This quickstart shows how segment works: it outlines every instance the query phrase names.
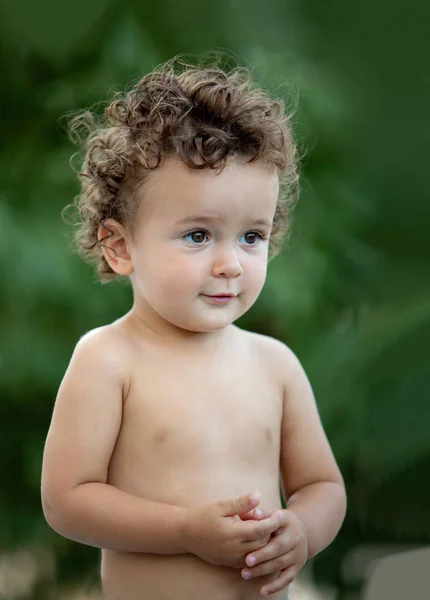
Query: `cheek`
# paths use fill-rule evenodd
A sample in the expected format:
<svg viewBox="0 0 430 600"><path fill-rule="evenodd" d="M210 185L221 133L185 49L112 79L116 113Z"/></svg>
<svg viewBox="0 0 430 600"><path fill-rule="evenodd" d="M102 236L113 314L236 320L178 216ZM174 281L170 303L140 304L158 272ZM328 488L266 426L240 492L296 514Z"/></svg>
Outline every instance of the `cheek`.
<svg viewBox="0 0 430 600"><path fill-rule="evenodd" d="M256 257L252 260L247 261L245 265L244 264L244 269L247 275L248 284L254 289L261 289L264 284L266 278L267 268L267 258L264 256L260 257Z"/></svg>
<svg viewBox="0 0 430 600"><path fill-rule="evenodd" d="M158 279L161 292L171 298L178 297L183 294L193 294L200 290L201 282L201 270L199 261L192 260L193 257L182 256L177 254L174 256L166 257L163 268L160 270Z"/></svg>

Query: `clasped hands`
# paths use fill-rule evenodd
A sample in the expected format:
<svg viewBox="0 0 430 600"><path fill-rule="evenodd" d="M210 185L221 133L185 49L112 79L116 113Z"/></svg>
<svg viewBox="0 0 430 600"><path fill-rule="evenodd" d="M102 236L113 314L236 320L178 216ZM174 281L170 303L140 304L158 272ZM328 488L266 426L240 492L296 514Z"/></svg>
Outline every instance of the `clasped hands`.
<svg viewBox="0 0 430 600"><path fill-rule="evenodd" d="M282 590L293 581L306 562L308 554L308 548L306 530L301 520L290 510L263 511L257 508L261 498L257 492L251 495L207 505L189 510L186 521L185 534L189 550L196 555L213 564L230 566L241 570L242 579L248 580L273 573L279 573L278 577L261 588L260 593L265 596Z"/></svg>
<svg viewBox="0 0 430 600"><path fill-rule="evenodd" d="M293 512L288 510L264 512L259 509L255 509L241 516L242 520L251 519L261 520L275 515L280 521L279 527L271 535L268 541L263 547L248 554L245 558L246 567L241 570L242 577L247 580L280 571L278 578L261 588L262 595L268 595L280 591L293 582L306 562L308 553L308 549L306 532L303 524Z"/></svg>

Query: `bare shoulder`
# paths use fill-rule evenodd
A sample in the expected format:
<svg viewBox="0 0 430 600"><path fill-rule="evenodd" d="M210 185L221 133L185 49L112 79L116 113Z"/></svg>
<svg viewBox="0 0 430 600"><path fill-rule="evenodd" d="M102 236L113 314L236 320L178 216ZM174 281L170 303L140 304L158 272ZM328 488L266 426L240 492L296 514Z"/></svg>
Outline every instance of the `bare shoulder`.
<svg viewBox="0 0 430 600"><path fill-rule="evenodd" d="M259 357L263 364L268 364L286 383L296 377L306 377L303 369L299 360L293 351L283 342L270 336L244 330L240 330L244 340L254 352L258 353Z"/></svg>
<svg viewBox="0 0 430 600"><path fill-rule="evenodd" d="M113 322L113 323L90 330L81 336L76 347L102 351L106 352L106 354L118 352L124 349L126 342L125 337L120 326L119 327L118 322Z"/></svg>
<svg viewBox="0 0 430 600"><path fill-rule="evenodd" d="M93 329L87 332L80 338L75 347L72 357L71 362L78 362L81 366L90 365L97 368L97 371L102 372L108 375L110 379L114 378L122 380L125 383L128 378L128 370L130 350L130 346L124 331L115 321L114 323Z"/></svg>

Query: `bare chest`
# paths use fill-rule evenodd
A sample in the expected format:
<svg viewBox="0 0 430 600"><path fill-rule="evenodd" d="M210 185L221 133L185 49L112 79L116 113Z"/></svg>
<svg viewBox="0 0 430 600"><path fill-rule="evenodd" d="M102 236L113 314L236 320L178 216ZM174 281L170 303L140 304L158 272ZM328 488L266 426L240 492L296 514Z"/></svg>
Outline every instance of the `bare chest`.
<svg viewBox="0 0 430 600"><path fill-rule="evenodd" d="M123 423L117 450L131 464L141 472L149 473L158 469L171 472L192 473L203 472L210 466L213 477L218 469L224 473L229 468L236 473L249 468L267 470L269 463L276 465L279 456L280 432L282 413L282 394L278 383L257 363L232 359L220 365L200 361L192 366L181 360L149 363L135 371L129 394L124 404Z"/></svg>
<svg viewBox="0 0 430 600"><path fill-rule="evenodd" d="M281 402L280 391L275 382L270 381L268 374L253 363L249 364L238 362L218 368L209 362L203 366L199 365L185 367L180 361L176 364L154 364L142 369L140 373L135 373L134 386L126 401L125 414L137 421L144 420L146 431L158 445L172 437L183 434L200 442L203 436L206 442L227 442L230 437L238 438L242 431L260 430L268 436L276 425L280 416Z"/></svg>

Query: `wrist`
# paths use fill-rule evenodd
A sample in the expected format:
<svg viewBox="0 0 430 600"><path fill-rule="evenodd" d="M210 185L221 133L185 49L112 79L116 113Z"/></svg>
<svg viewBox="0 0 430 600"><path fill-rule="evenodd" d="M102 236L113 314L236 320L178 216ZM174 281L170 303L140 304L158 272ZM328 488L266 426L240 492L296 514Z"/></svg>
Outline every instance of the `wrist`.
<svg viewBox="0 0 430 600"><path fill-rule="evenodd" d="M193 539L191 518L192 514L189 508L181 508L181 512L179 518L179 532L178 534L181 541L181 545L183 548L183 553L189 553L193 554L192 546L193 548L192 539Z"/></svg>
<svg viewBox="0 0 430 600"><path fill-rule="evenodd" d="M284 511L285 515L286 513L287 518L293 519L302 530L303 532L306 536L307 538L307 529L305 521L301 518L300 514L297 514L295 510L292 508L288 508L284 509Z"/></svg>
<svg viewBox="0 0 430 600"><path fill-rule="evenodd" d="M300 547L302 551L303 555L303 561L299 568L302 568L307 561L309 557L308 537L308 533L305 522L303 521L301 517L296 514L295 511L287 508L285 511L287 514L287 518L294 521L294 528L296 532L296 545Z"/></svg>

